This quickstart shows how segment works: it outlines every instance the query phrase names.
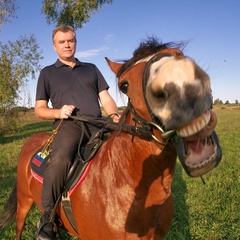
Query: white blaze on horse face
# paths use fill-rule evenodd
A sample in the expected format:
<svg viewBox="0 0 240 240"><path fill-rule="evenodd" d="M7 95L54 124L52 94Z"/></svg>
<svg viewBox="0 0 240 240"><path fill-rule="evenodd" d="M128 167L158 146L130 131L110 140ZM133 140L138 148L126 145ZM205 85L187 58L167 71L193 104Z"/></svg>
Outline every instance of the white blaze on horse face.
<svg viewBox="0 0 240 240"><path fill-rule="evenodd" d="M184 94L184 84L195 84L194 66L193 61L187 58L177 59L173 56L168 57L164 57L157 61L152 64L150 68L150 72L148 81L147 86L148 90L150 88L152 92L162 90L164 93L164 86L171 83L175 85L179 90L181 95ZM167 103L163 105L161 109L159 109L159 103L150 96L148 91L149 103L151 108L155 115L161 118L163 122L166 121L172 117L172 112L171 107Z"/></svg>
<svg viewBox="0 0 240 240"><path fill-rule="evenodd" d="M193 83L195 80L194 69L194 65L192 60L187 58L177 59L176 60L174 56L169 57L165 57L156 62L151 65L150 70L149 80L148 84L151 84L153 89L159 89L159 88L163 89L165 85L169 83L173 83L177 86L179 86L181 90L182 89L184 84L189 83Z"/></svg>

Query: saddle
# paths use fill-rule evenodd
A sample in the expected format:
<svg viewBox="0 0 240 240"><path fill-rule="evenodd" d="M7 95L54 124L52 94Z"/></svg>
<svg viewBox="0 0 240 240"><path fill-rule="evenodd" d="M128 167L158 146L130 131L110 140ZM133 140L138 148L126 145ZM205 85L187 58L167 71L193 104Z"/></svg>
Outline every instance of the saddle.
<svg viewBox="0 0 240 240"><path fill-rule="evenodd" d="M80 140L78 151L71 167L67 175L66 182L63 192L56 203L51 216L52 221L54 221L56 213L56 209L60 201L64 210L65 214L67 217L70 223L76 232L78 232L77 229L72 212L70 196L78 186L82 183L90 169L91 164L94 157L97 153L104 141L111 135L111 130L103 128L94 132L87 143L82 146L82 142ZM43 153L44 147L39 149L34 155L31 160L31 172L34 178L40 182L43 183L43 177L47 162L51 156L51 145L47 152L47 154L45 150Z"/></svg>

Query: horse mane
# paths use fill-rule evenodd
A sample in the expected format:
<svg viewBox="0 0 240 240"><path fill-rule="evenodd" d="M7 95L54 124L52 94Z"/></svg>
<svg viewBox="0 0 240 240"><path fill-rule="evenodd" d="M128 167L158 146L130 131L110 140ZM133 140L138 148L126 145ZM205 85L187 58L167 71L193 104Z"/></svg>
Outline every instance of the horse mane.
<svg viewBox="0 0 240 240"><path fill-rule="evenodd" d="M123 64L117 74L117 78L119 78L124 71L125 71L135 63L140 60L153 54L164 49L171 48L178 48L179 50L183 50L187 43L185 42L171 42L163 43L160 41L155 37L148 37L146 41L141 42L139 46L133 53L133 57L130 59L121 61Z"/></svg>

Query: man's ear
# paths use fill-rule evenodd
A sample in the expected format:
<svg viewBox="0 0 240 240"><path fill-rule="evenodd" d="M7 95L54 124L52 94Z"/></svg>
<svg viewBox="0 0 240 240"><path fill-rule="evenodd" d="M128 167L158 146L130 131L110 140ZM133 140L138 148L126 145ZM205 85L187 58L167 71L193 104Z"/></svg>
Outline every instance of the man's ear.
<svg viewBox="0 0 240 240"><path fill-rule="evenodd" d="M53 44L53 48L56 52L56 47L54 42Z"/></svg>

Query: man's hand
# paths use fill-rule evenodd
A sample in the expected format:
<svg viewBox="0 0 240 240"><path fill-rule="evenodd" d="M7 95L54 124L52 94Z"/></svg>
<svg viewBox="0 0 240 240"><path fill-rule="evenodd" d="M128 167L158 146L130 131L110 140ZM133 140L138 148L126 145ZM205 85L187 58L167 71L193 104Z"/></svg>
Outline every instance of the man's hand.
<svg viewBox="0 0 240 240"><path fill-rule="evenodd" d="M60 110L60 114L59 118L62 119L66 119L70 117L72 113L75 108L73 105L64 105Z"/></svg>

